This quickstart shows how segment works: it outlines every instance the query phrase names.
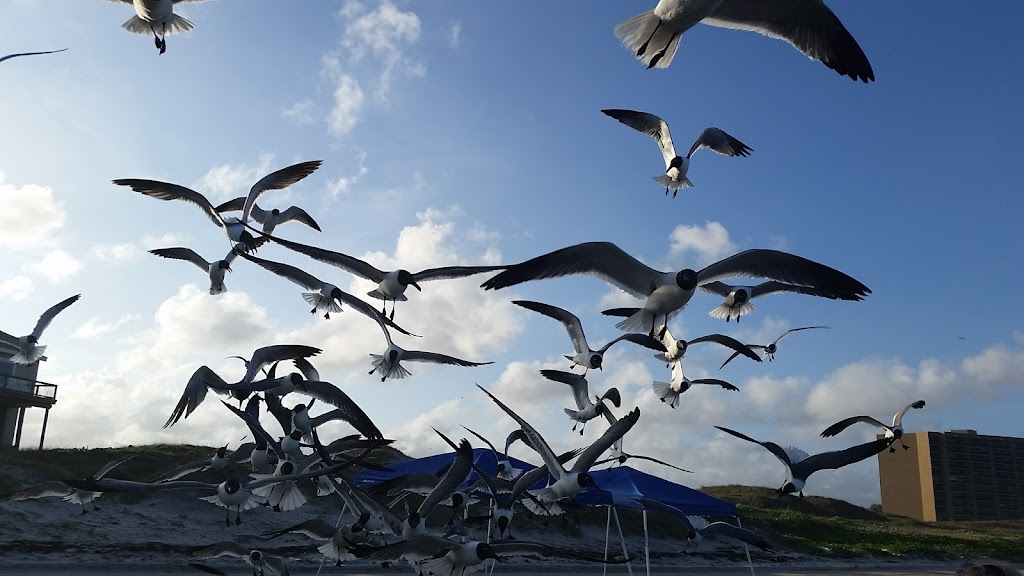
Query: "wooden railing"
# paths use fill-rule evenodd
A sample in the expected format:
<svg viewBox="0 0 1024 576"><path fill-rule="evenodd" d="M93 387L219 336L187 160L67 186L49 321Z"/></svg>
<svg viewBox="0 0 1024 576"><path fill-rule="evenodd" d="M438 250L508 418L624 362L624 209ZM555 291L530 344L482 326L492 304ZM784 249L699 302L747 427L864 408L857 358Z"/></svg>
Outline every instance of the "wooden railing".
<svg viewBox="0 0 1024 576"><path fill-rule="evenodd" d="M55 400L57 389L57 385L45 382L27 379L6 375L0 375L0 390L7 390L29 394L39 398L45 398Z"/></svg>

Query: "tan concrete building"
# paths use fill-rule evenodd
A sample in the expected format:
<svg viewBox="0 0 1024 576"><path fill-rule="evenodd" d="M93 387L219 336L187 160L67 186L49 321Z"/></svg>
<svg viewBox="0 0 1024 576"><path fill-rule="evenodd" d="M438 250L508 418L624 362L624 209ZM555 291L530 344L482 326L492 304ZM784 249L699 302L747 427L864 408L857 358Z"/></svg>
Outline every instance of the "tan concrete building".
<svg viewBox="0 0 1024 576"><path fill-rule="evenodd" d="M974 430L954 430L947 432L927 432L907 434L902 437L909 450L900 449L897 441L895 453L885 451L878 455L882 506L884 512L906 516L924 521L949 520L991 520L1024 518L1024 438L979 435Z"/></svg>

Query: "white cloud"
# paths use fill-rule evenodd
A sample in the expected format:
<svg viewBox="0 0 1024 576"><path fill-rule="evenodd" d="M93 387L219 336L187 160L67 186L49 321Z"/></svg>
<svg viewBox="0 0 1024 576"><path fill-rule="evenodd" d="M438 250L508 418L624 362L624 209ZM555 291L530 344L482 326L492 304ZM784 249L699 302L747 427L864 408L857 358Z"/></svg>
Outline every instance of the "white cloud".
<svg viewBox="0 0 1024 576"><path fill-rule="evenodd" d="M339 73L335 78L334 102L327 118L327 122L330 130L336 136L344 135L352 131L358 122L362 113L365 102L364 94L357 79L347 74Z"/></svg>
<svg viewBox="0 0 1024 576"><path fill-rule="evenodd" d="M4 174L0 171L0 246L15 249L27 249L41 244L49 246L53 231L63 226L66 216L62 203L55 201L52 188L31 184L19 187L6 183Z"/></svg>
<svg viewBox="0 0 1024 576"><path fill-rule="evenodd" d="M138 246L132 243L121 243L123 244L106 245L102 245L94 247L91 252L95 257L101 260L115 262L122 262L134 259L139 256L140 252Z"/></svg>
<svg viewBox="0 0 1024 576"><path fill-rule="evenodd" d="M92 317L76 329L72 336L76 338L85 339L91 339L111 333L127 323L137 320L140 316L133 314L124 314L116 321L104 323L100 321L98 317Z"/></svg>
<svg viewBox="0 0 1024 576"><path fill-rule="evenodd" d="M58 283L70 277L80 271L82 266L76 258L64 250L55 250L50 252L38 262L31 265L31 269L43 276L53 283Z"/></svg>
<svg viewBox="0 0 1024 576"><path fill-rule="evenodd" d="M359 150L355 156L357 160L358 166L356 173L351 175L339 177L328 183L328 191L334 200L350 191L353 186L364 176L369 172L365 162L367 156L366 152Z"/></svg>
<svg viewBox="0 0 1024 576"><path fill-rule="evenodd" d="M459 47L461 43L461 37L462 25L461 21L450 21L446 33L446 38L450 47L454 49Z"/></svg>
<svg viewBox="0 0 1024 576"><path fill-rule="evenodd" d="M30 277L19 275L0 282L0 298L5 298L14 301L21 301L31 294L33 287L33 283Z"/></svg>
<svg viewBox="0 0 1024 576"><path fill-rule="evenodd" d="M299 101L287 108L282 110L282 116L295 122L300 125L311 124L313 121L313 114L314 104L312 100L307 98Z"/></svg>
<svg viewBox="0 0 1024 576"><path fill-rule="evenodd" d="M184 245L190 238L188 235L175 233L166 233L159 236L151 235L146 236L140 241L140 245L146 250L161 248L180 246Z"/></svg>
<svg viewBox="0 0 1024 576"><path fill-rule="evenodd" d="M268 152L264 152L259 155L257 163L254 167L244 163L236 165L224 164L210 169L200 180L197 187L204 192L212 202L214 197L224 200L234 196L241 196L247 194L249 188L261 178L270 172L274 155Z"/></svg>
<svg viewBox="0 0 1024 576"><path fill-rule="evenodd" d="M702 227L698 225L680 225L675 228L670 235L671 244L669 256L674 261L683 260L687 266L695 268L707 265L730 255L736 251L736 246L730 241L728 231L718 222L709 221Z"/></svg>
<svg viewBox="0 0 1024 576"><path fill-rule="evenodd" d="M406 53L407 49L419 41L421 33L421 21L414 12L403 12L388 0L384 0L373 11L364 11L361 6L346 5L341 12L349 21L342 34L341 45L353 62L359 62L369 55L375 57L378 61L377 65L380 70L378 97L386 101L393 75L397 73L413 76L421 76L425 74L425 67L422 63L412 60Z"/></svg>

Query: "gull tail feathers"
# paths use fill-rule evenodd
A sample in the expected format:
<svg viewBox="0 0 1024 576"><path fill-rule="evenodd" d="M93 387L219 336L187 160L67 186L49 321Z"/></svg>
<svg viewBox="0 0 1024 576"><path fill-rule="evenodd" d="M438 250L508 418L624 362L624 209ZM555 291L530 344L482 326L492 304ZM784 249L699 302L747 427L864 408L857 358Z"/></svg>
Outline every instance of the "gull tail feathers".
<svg viewBox="0 0 1024 576"><path fill-rule="evenodd" d="M641 308L634 314L616 324L616 328L626 332L637 333L648 333L651 331L654 321L653 313Z"/></svg>
<svg viewBox="0 0 1024 576"><path fill-rule="evenodd" d="M577 411L569 408L565 408L563 409L565 413L571 420L576 421L578 422L579 420L577 416Z"/></svg>
<svg viewBox="0 0 1024 576"><path fill-rule="evenodd" d="M165 23L159 24L151 24L135 15L121 26L128 31L137 34L153 34L155 30L168 35L176 34L186 32L191 30L195 27L192 22L176 14L171 14L167 19Z"/></svg>
<svg viewBox="0 0 1024 576"><path fill-rule="evenodd" d="M388 373L386 379L395 379L400 380L413 375L400 364L399 365L391 367L390 373ZM384 365L383 355L371 354L372 360L372 364L374 368L374 373L379 373L383 376L387 369Z"/></svg>
<svg viewBox="0 0 1024 576"><path fill-rule="evenodd" d="M614 29L615 35L634 56L648 67L667 68L671 63L678 48L681 33L675 34L668 28L658 26L661 20L652 10L637 15L618 24Z"/></svg>
<svg viewBox="0 0 1024 576"><path fill-rule="evenodd" d="M287 512L298 508L307 502L306 497L298 487L294 481L284 482L284 487L282 491L277 505L282 512ZM274 504L272 500L270 504Z"/></svg>
<svg viewBox="0 0 1024 576"><path fill-rule="evenodd" d="M333 541L328 541L317 548L319 552L320 552L329 559L344 562L355 560L355 556L346 551L342 552L334 543Z"/></svg>
<svg viewBox="0 0 1024 576"><path fill-rule="evenodd" d="M745 302L738 306L729 306L724 303L713 309L709 313L709 315L717 319L726 320L730 318L736 318L737 320L744 315L748 314L756 309L753 305L748 302Z"/></svg>
<svg viewBox="0 0 1024 576"><path fill-rule="evenodd" d="M342 312L341 304L333 298L327 298L323 296L318 292L310 292L308 293L303 293L302 296L307 303L315 306L318 311L328 311L332 313Z"/></svg>
<svg viewBox="0 0 1024 576"><path fill-rule="evenodd" d="M217 295L223 293L227 291L225 283L220 284L211 284L209 291L209 295Z"/></svg>
<svg viewBox="0 0 1024 576"><path fill-rule="evenodd" d="M666 188L671 189L682 189L689 188L693 186L692 182L685 176L680 180L671 179L667 174L662 174L651 178Z"/></svg>
<svg viewBox="0 0 1024 576"><path fill-rule="evenodd" d="M38 362L43 356L47 347L46 345L35 345L27 354L22 351L20 351L12 357L10 361L15 364L20 364L29 365Z"/></svg>
<svg viewBox="0 0 1024 576"><path fill-rule="evenodd" d="M563 511L557 502L543 502L542 494L550 488L543 488L545 489L533 490L529 492L544 504L542 505L533 499L529 498L524 499L520 502L532 513L538 516L554 516L563 514Z"/></svg>
<svg viewBox="0 0 1024 576"><path fill-rule="evenodd" d="M667 403L673 408L679 407L679 394L677 391L673 390L670 383L657 381L653 381L652 386L653 389L658 398Z"/></svg>

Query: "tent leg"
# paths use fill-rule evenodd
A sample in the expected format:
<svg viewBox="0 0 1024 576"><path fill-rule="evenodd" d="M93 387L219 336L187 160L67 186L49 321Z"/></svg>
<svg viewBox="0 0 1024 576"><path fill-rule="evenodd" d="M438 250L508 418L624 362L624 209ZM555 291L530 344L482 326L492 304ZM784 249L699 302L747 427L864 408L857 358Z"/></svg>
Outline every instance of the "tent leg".
<svg viewBox="0 0 1024 576"><path fill-rule="evenodd" d="M604 560L606 561L608 557L608 550L610 530L611 518L611 509L610 505L607 509L606 532L606 539L604 551ZM607 575L607 565L606 562L603 566L603 576Z"/></svg>
<svg viewBox="0 0 1024 576"><path fill-rule="evenodd" d="M494 515L494 510L496 507L496 501L492 501L492 499L488 497L488 504L491 514L488 520L487 529L487 535L486 542L490 544L491 537L492 523ZM496 561L492 559L487 569L488 576L493 573L496 563ZM468 511L468 505L466 509Z"/></svg>
<svg viewBox="0 0 1024 576"><path fill-rule="evenodd" d="M645 553L646 575L650 576L650 568L649 545L649 541L647 517L647 511L645 508L642 512L644 532L644 545Z"/></svg>
<svg viewBox="0 0 1024 576"><path fill-rule="evenodd" d="M342 510L339 514L338 519L336 523L336 528L339 526L343 516L347 509L347 502L343 504ZM317 576L319 576L325 561L326 557L325 555L322 555L321 561L316 573Z"/></svg>
<svg viewBox="0 0 1024 576"><path fill-rule="evenodd" d="M752 576L756 576L752 563L749 551L749 546L744 542L744 546L749 568ZM742 528L742 523L738 515L736 516L738 527Z"/></svg>
<svg viewBox="0 0 1024 576"><path fill-rule="evenodd" d="M621 541L624 558L628 558L628 554L620 522L617 514L617 510L612 506L612 512ZM631 562L627 562L626 564L629 575L633 576Z"/></svg>

